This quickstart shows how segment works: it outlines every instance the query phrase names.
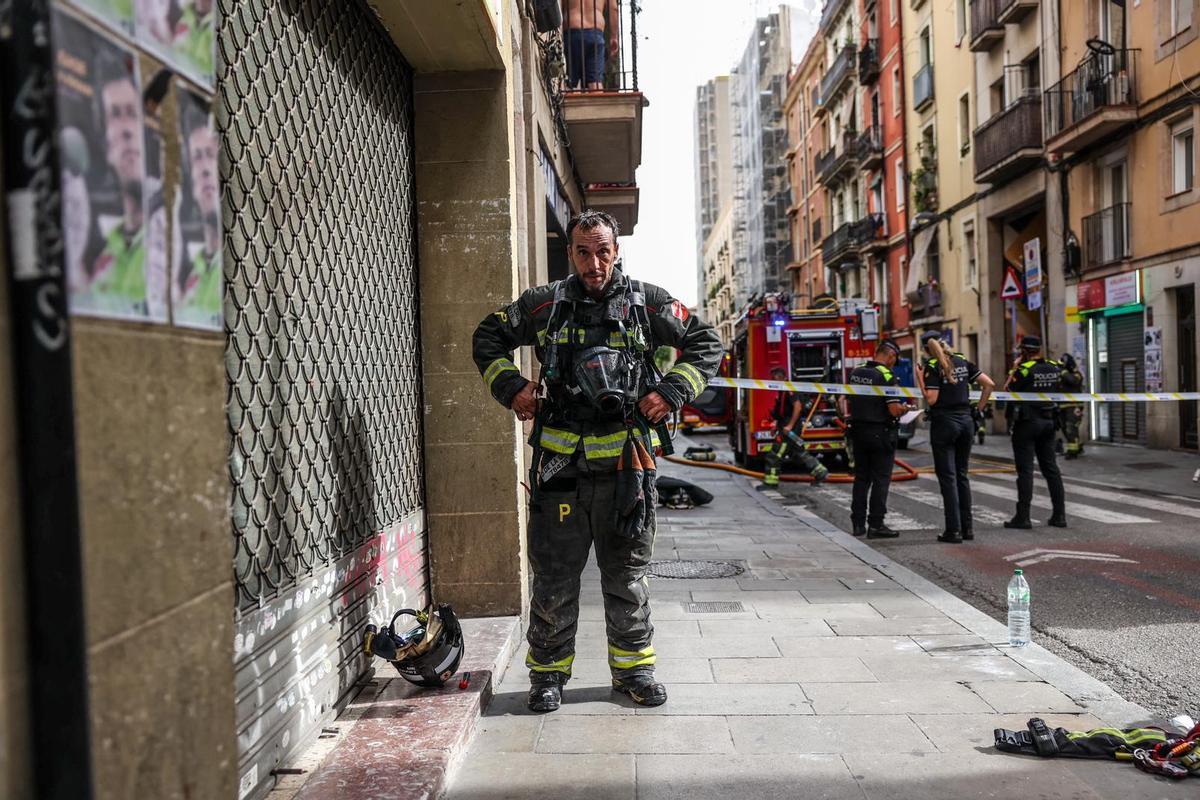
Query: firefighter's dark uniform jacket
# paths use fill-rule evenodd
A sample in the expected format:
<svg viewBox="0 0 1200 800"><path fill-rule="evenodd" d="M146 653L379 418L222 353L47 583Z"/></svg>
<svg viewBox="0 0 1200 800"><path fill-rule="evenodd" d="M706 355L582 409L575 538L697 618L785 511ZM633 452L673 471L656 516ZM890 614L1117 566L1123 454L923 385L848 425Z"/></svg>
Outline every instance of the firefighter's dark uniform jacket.
<svg viewBox="0 0 1200 800"><path fill-rule="evenodd" d="M616 269L612 281L601 300L589 298L577 276L525 291L517 300L486 318L474 333L473 356L493 397L507 408L528 382L513 361L519 346L533 345L546 377L549 400L540 411L531 441L536 454L527 545L533 577L527 665L532 671L571 673L579 606L580 577L593 542L602 576L611 669L616 676L652 670L655 662L645 570L651 556L654 533L654 464L643 443L647 437L622 421L600 420L590 405L570 392L573 358L589 348L599 346L634 350L642 358L664 344L683 351L673 367L654 388L673 409L678 409L701 393L719 366L723 351L716 332L660 287L629 280ZM638 475L640 490L633 510L622 499L630 475Z"/></svg>

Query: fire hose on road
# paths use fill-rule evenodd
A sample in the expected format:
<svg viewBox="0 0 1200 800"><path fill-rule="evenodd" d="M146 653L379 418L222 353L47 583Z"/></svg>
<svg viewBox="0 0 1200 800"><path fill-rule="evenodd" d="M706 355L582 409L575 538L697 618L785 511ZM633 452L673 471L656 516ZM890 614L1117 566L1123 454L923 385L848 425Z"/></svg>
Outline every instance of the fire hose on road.
<svg viewBox="0 0 1200 800"><path fill-rule="evenodd" d="M712 461L700 461L674 456L663 456L668 461L681 465L721 470L732 473L760 479L764 478L764 473L725 463ZM914 480L919 476L918 470L897 457L894 462L900 468L900 472L893 472L892 482ZM782 474L778 476L781 482L813 482L812 475ZM830 473L824 482L837 483L853 483L853 475L842 473Z"/></svg>

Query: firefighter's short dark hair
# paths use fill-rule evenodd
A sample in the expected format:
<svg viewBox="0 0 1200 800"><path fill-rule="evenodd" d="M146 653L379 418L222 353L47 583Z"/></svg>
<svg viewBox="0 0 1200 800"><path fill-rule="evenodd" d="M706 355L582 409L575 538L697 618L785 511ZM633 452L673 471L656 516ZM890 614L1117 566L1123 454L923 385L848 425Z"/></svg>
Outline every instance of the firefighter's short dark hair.
<svg viewBox="0 0 1200 800"><path fill-rule="evenodd" d="M572 218L567 224L566 235L568 246L572 241L573 233L576 228L581 228L585 230L590 230L600 227L607 227L611 232L615 243L619 234L619 225L614 217L606 212L592 209L586 209Z"/></svg>

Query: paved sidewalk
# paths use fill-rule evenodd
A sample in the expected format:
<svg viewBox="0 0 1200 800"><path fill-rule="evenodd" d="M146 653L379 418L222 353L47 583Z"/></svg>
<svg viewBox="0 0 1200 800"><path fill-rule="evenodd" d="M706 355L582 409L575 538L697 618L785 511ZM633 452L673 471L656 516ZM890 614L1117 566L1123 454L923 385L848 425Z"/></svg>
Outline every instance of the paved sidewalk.
<svg viewBox="0 0 1200 800"><path fill-rule="evenodd" d="M1041 760L997 753L991 746L993 727L1022 728L1030 715L1074 729L1138 721L1146 712L1036 645L1017 651L1007 647L1005 627L801 508L785 508L737 475L666 465L666 471L698 482L717 495L711 507L661 513L655 559L724 559L745 561L746 574L726 580L652 580L659 673L671 693L666 706L642 709L609 690L598 573L593 563L585 574L575 674L558 712L538 717L524 709L527 680L522 646L499 686L447 796L453 800L515 798L906 798L1195 798L1194 780L1172 785L1117 763ZM709 601L740 604L742 609L693 614L684 604Z"/></svg>

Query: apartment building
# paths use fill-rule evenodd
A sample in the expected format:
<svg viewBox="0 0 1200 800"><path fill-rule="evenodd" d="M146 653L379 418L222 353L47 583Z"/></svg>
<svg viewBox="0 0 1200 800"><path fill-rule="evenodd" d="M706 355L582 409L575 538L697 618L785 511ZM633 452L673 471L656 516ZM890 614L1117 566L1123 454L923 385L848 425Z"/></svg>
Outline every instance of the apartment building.
<svg viewBox="0 0 1200 800"><path fill-rule="evenodd" d="M957 254L962 290L976 292L982 313L980 329L983 353L973 346L977 340L968 339L968 346L983 362L996 368L1008 363L1019 337L1029 333L1043 337L1050 353L1062 353L1066 345L1062 324L1066 297L1061 268L1061 248L1049 248L1048 219L1061 220L1059 185L1044 167L1042 91L1048 75L1052 81L1057 76L1057 63L1046 65L1042 56L1043 32L1055 30L1056 3L1033 0L970 0L965 9L969 20L966 33L969 49L974 53L975 103L971 128L963 127L964 145L973 149L973 175L979 189L976 219L965 219L957 233L961 246ZM1022 295L1009 299L1002 297L1007 276L1015 274Z"/></svg>
<svg viewBox="0 0 1200 800"><path fill-rule="evenodd" d="M971 141L975 94L972 87L973 55L966 45L967 27L966 2L933 0L887 1L900 7L904 43L900 68L906 100L905 106L908 191L904 202L912 239L909 260L904 273L903 295L909 307L909 331L914 337L927 330L941 330L954 347L977 359L981 322L977 271L964 270L959 254L975 219L975 185Z"/></svg>
<svg viewBox="0 0 1200 800"><path fill-rule="evenodd" d="M783 105L791 63L791 8L782 5L777 11L757 20L742 56L731 77L731 96L733 111L733 184L734 271L738 278L735 297L740 309L753 295L789 289L790 281L786 267L791 260L787 210L790 204L790 189L785 168L787 132L783 117Z"/></svg>
<svg viewBox="0 0 1200 800"><path fill-rule="evenodd" d="M864 0L862 9L858 59L858 75L864 119L861 152L861 167L866 194L866 210L870 221L864 229L867 234L862 243L869 280L868 299L879 305L882 313L882 326L906 348L911 347L910 307L903 302L903 272L908 252L907 217L904 200L906 165L904 100L902 18L896 4L885 0Z"/></svg>
<svg viewBox="0 0 1200 800"><path fill-rule="evenodd" d="M822 126L814 111L820 100L820 84L823 74L825 49L821 40L814 36L800 61L790 75L784 109L788 132L787 168L791 190L792 202L788 209L793 260L787 265L791 276L792 307L806 308L815 296L827 292L821 253L822 229L826 203L823 188L816 179L814 164L816 156L823 148Z"/></svg>
<svg viewBox="0 0 1200 800"><path fill-rule="evenodd" d="M1065 338L1086 372L1090 389L1097 391L1195 391L1197 380L1196 282L1200 279L1200 190L1195 181L1196 131L1200 121L1200 97L1195 89L1200 66L1200 11L1195 0L1130 3L1105 0L1058 3L1061 77L1043 92L1045 148L1065 191L1062 218L1050 224L1051 248L1063 251L1066 276ZM1092 405L1089 421L1093 438L1105 441L1197 449L1197 403L1169 403Z"/></svg>
<svg viewBox="0 0 1200 800"><path fill-rule="evenodd" d="M705 244L703 256L704 284L707 288L702 298L705 320L715 327L727 348L733 344L734 324L740 310L735 301L736 277L734 272L733 245L732 203L726 203L710 232Z"/></svg>
<svg viewBox="0 0 1200 800"><path fill-rule="evenodd" d="M824 188L827 225L822 242L822 262L829 291L840 298L862 298L866 289L863 245L877 240L881 225L866 213L866 196L862 172L864 161L876 160L881 154L881 140L866 135L858 81L858 51L861 23L861 7L853 0L829 0L823 10L818 34L827 67L821 80L819 101L815 110L821 118L825 147L815 158L816 181Z"/></svg>
<svg viewBox="0 0 1200 800"><path fill-rule="evenodd" d="M729 76L718 76L697 88L694 121L695 147L695 200L698 294L703 314L709 286L706 280L706 243L721 214L732 198L732 155L730 81Z"/></svg>

